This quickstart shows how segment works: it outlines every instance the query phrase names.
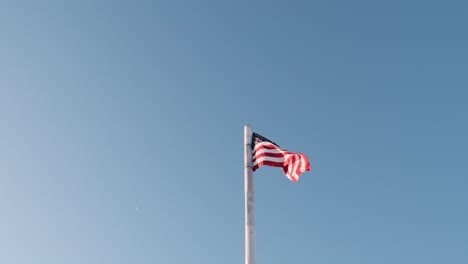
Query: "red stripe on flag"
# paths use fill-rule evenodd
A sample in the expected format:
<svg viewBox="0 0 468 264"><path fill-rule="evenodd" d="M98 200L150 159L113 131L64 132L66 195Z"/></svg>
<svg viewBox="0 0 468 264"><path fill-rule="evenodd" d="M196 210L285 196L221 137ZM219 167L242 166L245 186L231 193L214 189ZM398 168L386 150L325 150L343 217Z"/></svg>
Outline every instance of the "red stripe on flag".
<svg viewBox="0 0 468 264"><path fill-rule="evenodd" d="M253 166L253 169L254 171L260 167L264 165L268 166L279 167L283 167L284 165L284 163L282 162L276 162L272 161L264 160Z"/></svg>

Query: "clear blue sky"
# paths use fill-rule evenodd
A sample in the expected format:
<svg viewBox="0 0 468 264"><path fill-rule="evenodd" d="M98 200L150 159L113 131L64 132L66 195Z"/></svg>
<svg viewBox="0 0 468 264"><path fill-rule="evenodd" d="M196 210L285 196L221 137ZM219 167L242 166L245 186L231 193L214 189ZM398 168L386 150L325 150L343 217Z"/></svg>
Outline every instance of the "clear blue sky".
<svg viewBox="0 0 468 264"><path fill-rule="evenodd" d="M162 263L173 264L236 264L244 262L243 154L243 124L251 124L255 132L264 135L288 150L304 152L311 161L312 171L303 175L297 184L289 181L278 168L263 167L256 172L257 263L375 264L468 263L468 171L467 167L468 129L468 4L464 1L72 1L2 1L0 11L0 264L77 264Z"/></svg>

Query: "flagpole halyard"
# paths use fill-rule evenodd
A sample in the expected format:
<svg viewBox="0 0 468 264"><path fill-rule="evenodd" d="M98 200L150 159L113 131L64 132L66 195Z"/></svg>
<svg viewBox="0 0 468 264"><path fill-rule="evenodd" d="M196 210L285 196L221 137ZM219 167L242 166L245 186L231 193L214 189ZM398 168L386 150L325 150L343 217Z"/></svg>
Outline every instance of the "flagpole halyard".
<svg viewBox="0 0 468 264"><path fill-rule="evenodd" d="M252 137L253 133L250 125L245 125L244 130L244 171L245 193L245 264L255 264L255 228L254 205L254 181L252 165Z"/></svg>

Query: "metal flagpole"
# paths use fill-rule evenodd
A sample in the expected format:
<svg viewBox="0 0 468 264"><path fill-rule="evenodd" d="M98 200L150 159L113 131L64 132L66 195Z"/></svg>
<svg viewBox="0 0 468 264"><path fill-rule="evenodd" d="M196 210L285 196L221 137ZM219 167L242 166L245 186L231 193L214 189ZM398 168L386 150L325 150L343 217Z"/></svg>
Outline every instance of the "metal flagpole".
<svg viewBox="0 0 468 264"><path fill-rule="evenodd" d="M244 130L244 160L245 166L244 170L245 192L245 264L255 264L255 233L254 200L254 181L252 165L252 137L253 133L250 125L245 125Z"/></svg>

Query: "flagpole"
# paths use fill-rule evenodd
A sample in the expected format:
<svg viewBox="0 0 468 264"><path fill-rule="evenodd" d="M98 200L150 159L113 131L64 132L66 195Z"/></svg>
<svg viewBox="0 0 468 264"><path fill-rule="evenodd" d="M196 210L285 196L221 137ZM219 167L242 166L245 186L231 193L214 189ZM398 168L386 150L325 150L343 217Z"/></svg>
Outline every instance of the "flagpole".
<svg viewBox="0 0 468 264"><path fill-rule="evenodd" d="M253 133L250 125L245 125L244 130L244 160L245 168L244 166L245 198L245 264L255 264L255 233L254 200L254 181L252 165L252 137Z"/></svg>

